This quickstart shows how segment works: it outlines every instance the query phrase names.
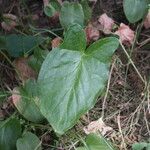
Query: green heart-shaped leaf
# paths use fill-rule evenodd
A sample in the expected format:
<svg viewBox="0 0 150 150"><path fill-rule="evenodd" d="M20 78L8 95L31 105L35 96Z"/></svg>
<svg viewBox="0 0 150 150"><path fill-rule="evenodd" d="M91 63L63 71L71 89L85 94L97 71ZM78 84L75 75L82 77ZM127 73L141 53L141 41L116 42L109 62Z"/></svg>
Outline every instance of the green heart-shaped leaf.
<svg viewBox="0 0 150 150"><path fill-rule="evenodd" d="M9 119L0 124L0 150L16 150L16 143L17 139L21 136L21 129L20 122L16 119Z"/></svg>
<svg viewBox="0 0 150 150"><path fill-rule="evenodd" d="M39 98L40 102L39 106L42 113L47 119L57 133L62 134L73 126L83 114L93 107L96 102L97 98L103 91L105 87L108 77L111 58L114 52L117 48L119 44L118 39L113 37L102 39L92 44L90 47L83 51L82 45L78 51L76 51L69 49L56 48L51 51L46 58L41 68L38 79L39 93ZM80 29L81 33L83 31L81 27Z"/></svg>
<svg viewBox="0 0 150 150"><path fill-rule="evenodd" d="M63 43L61 44L60 48L65 49L67 49L79 51L84 51L86 48L86 40L85 36L86 36L84 31L85 30L81 29L81 26L77 24L73 24L75 25L70 26L66 32L65 35Z"/></svg>
<svg viewBox="0 0 150 150"><path fill-rule="evenodd" d="M62 26L66 29L71 25L76 23L77 24L81 25L82 27L84 24L84 14L81 4L72 2L73 3L65 2L64 2L61 9L60 16L60 22Z"/></svg>
<svg viewBox="0 0 150 150"><path fill-rule="evenodd" d="M48 5L44 7L44 12L47 16L52 17L55 13L60 11L61 7L61 6L57 0L49 0L49 4Z"/></svg>
<svg viewBox="0 0 150 150"><path fill-rule="evenodd" d="M142 142L138 142L140 143L134 143L132 146L132 150L142 150L147 149L145 150L150 150L150 143Z"/></svg>
<svg viewBox="0 0 150 150"><path fill-rule="evenodd" d="M34 51L33 55L30 56L28 62L29 66L38 73L45 58L49 52L48 50L43 50L39 47L37 47Z"/></svg>
<svg viewBox="0 0 150 150"><path fill-rule="evenodd" d="M20 114L24 116L27 120L38 123L43 121L44 119L44 118L41 113L37 105L34 100L36 99L35 94L36 96L36 85L34 81L30 80L26 82L24 86L19 88L19 92L21 97L20 98L19 100L15 101L14 100L14 104L18 110ZM18 93L13 93L16 94Z"/></svg>
<svg viewBox="0 0 150 150"><path fill-rule="evenodd" d="M86 147L81 147L76 149L79 150L114 150L114 149L110 143L110 141L109 143L106 139L99 135L95 134L89 134L86 139Z"/></svg>
<svg viewBox="0 0 150 150"><path fill-rule="evenodd" d="M23 138L19 138L17 141L17 145L16 143L17 147L17 150L41 150L42 148L41 147L41 143L38 137L34 134L30 132L26 132L22 137Z"/></svg>
<svg viewBox="0 0 150 150"><path fill-rule="evenodd" d="M43 38L42 38L38 36L33 36L27 35L29 36L22 35L10 34L12 35L0 36L0 41L2 40L3 45L1 44L0 43L0 48L2 49L6 49L7 51L10 55L10 56L15 57L19 57L25 55L23 54L28 54L32 52L37 46L41 44L42 41L43 43Z"/></svg>
<svg viewBox="0 0 150 150"><path fill-rule="evenodd" d="M129 22L134 23L138 21L143 18L146 13L148 9L148 7L147 0L124 0L123 6L125 14Z"/></svg>

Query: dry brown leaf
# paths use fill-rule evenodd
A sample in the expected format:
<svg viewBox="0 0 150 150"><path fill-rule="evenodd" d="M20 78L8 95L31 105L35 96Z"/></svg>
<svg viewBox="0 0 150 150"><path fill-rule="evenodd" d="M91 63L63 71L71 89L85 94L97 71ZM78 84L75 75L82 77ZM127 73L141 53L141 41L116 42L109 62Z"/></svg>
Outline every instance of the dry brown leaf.
<svg viewBox="0 0 150 150"><path fill-rule="evenodd" d="M20 76L20 78L23 82L24 81L28 79L35 79L37 76L36 72L28 65L28 58L19 58L14 61L14 65L16 68L16 69L18 72Z"/></svg>
<svg viewBox="0 0 150 150"><path fill-rule="evenodd" d="M17 16L16 16L12 14L3 14L3 17L7 19L16 20L17 20Z"/></svg>
<svg viewBox="0 0 150 150"><path fill-rule="evenodd" d="M1 23L2 28L7 31L11 31L13 29L17 26L17 17L15 15L11 14L3 14L4 21Z"/></svg>
<svg viewBox="0 0 150 150"><path fill-rule="evenodd" d="M104 135L109 132L113 130L113 128L105 125L105 124L102 119L102 118L99 119L95 121L92 121L88 126L84 128L84 130L86 134L95 133L99 131L102 135Z"/></svg>
<svg viewBox="0 0 150 150"><path fill-rule="evenodd" d="M17 88L14 88L12 92L12 97L11 95L12 101L14 103L15 107L18 102L19 100L20 102L21 97L20 93Z"/></svg>
<svg viewBox="0 0 150 150"><path fill-rule="evenodd" d="M101 24L103 32L106 34L110 34L112 29L113 29L113 27L115 24L113 19L109 17L108 17L106 13L103 14L99 17L98 22Z"/></svg>
<svg viewBox="0 0 150 150"><path fill-rule="evenodd" d="M130 27L122 23L121 22L119 29L114 33L119 36L121 42L126 45L132 44L134 40L135 35L133 30L130 29Z"/></svg>
<svg viewBox="0 0 150 150"><path fill-rule="evenodd" d="M99 39L100 35L99 30L92 25L90 22L87 27L85 29L87 41L87 43L90 43L91 41L95 41Z"/></svg>
<svg viewBox="0 0 150 150"><path fill-rule="evenodd" d="M144 26L146 29L150 28L150 9L144 21Z"/></svg>
<svg viewBox="0 0 150 150"><path fill-rule="evenodd" d="M44 7L48 6L49 2L49 0L43 0Z"/></svg>
<svg viewBox="0 0 150 150"><path fill-rule="evenodd" d="M61 38L57 37L55 38L51 41L52 47L53 48L59 47L59 45L60 45L62 41Z"/></svg>

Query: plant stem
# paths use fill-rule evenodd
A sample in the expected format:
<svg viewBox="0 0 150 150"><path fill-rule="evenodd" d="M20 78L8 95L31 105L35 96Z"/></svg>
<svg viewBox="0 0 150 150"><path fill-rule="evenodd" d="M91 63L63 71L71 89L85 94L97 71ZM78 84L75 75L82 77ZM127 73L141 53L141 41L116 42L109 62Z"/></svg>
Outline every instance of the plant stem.
<svg viewBox="0 0 150 150"><path fill-rule="evenodd" d="M145 80L144 79L134 64L134 63L130 57L122 43L120 41L120 44L127 57L129 60L129 61L132 65L135 70L143 83L145 84Z"/></svg>
<svg viewBox="0 0 150 150"><path fill-rule="evenodd" d="M111 76L114 66L116 62L116 58L112 65L109 75L109 79L108 79L106 92L104 98L102 106L102 114L101 116L103 119L104 115L105 108L106 100L108 95L109 89L110 84Z"/></svg>

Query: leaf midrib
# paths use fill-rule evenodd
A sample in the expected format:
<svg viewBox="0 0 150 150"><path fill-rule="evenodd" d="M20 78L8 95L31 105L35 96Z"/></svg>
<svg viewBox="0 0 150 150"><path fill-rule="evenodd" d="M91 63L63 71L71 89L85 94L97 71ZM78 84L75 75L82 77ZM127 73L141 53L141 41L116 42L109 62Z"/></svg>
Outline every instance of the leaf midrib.
<svg viewBox="0 0 150 150"><path fill-rule="evenodd" d="M82 58L84 56L82 52L82 55L81 58L77 67L76 67L78 69L74 70L74 72L77 72L75 73L75 76L73 81L72 84L73 83L72 85L71 88L70 87L66 94L65 95L68 93L71 93L68 95L69 98L71 95L73 90L74 90L75 85L78 83L77 80L79 78L79 72L81 72L81 69L82 67L80 67L82 65L82 60L83 58ZM55 108L58 107L58 105L61 105L62 102L63 102L65 99L62 100L61 103L58 104L55 107L53 107L53 110L50 111L53 113L53 111L55 111ZM64 119L64 118L60 118L60 120L58 122L61 122L62 119ZM68 112L68 107L67 107L67 112ZM70 101L67 101L67 103ZM67 106L68 106L68 103ZM77 70L77 71L76 71ZM68 100L68 99L67 99Z"/></svg>

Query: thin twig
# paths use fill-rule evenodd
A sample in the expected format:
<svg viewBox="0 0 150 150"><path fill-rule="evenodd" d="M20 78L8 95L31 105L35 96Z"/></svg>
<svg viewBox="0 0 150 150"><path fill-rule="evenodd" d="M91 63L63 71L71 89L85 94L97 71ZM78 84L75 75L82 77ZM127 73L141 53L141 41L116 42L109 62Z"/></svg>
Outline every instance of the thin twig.
<svg viewBox="0 0 150 150"><path fill-rule="evenodd" d="M125 48L120 41L120 44L127 57L129 60L129 61L132 65L135 70L143 83L145 84L145 80L144 79L134 64L134 63L127 52Z"/></svg>
<svg viewBox="0 0 150 150"><path fill-rule="evenodd" d="M119 131L120 132L123 144L123 148L126 150L127 150L126 147L125 141L124 138L121 127L120 120L120 115L118 115L117 118L117 120Z"/></svg>
<svg viewBox="0 0 150 150"><path fill-rule="evenodd" d="M103 118L104 116L105 108L106 100L108 95L109 89L110 84L111 76L114 66L116 62L116 59L115 59L112 65L109 75L109 79L108 79L106 92L104 98L102 106L102 113L101 117Z"/></svg>

